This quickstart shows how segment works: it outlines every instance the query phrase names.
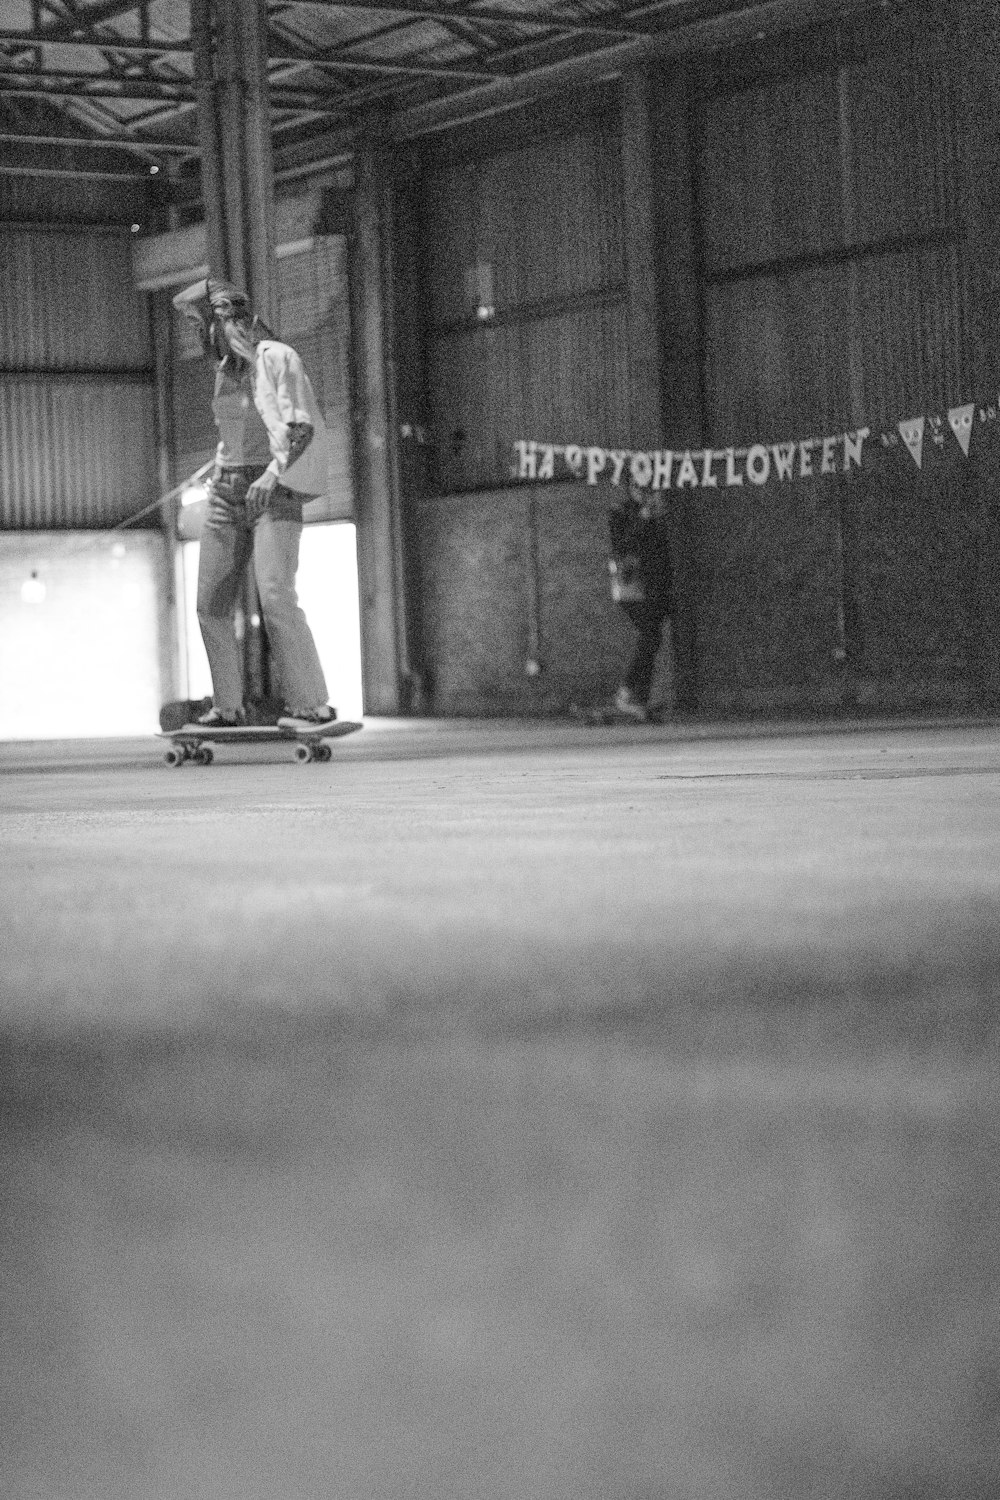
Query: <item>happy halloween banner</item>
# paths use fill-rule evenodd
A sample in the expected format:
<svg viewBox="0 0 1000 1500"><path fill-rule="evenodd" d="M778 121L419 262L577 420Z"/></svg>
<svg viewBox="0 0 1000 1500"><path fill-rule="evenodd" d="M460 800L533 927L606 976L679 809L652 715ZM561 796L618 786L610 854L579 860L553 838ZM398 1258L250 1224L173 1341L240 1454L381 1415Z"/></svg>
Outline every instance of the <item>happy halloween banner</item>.
<svg viewBox="0 0 1000 1500"><path fill-rule="evenodd" d="M870 426L821 437L698 450L641 450L606 448L598 445L554 444L522 439L514 443L515 455L512 477L519 480L586 480L588 485L625 483L655 490L710 489L765 485L870 468L885 451L904 445L918 469L923 467L926 441L941 449L954 442L964 458L968 458L974 424L997 421L1000 395L989 404L968 403L950 408L946 413L902 419L893 430L873 435Z"/></svg>

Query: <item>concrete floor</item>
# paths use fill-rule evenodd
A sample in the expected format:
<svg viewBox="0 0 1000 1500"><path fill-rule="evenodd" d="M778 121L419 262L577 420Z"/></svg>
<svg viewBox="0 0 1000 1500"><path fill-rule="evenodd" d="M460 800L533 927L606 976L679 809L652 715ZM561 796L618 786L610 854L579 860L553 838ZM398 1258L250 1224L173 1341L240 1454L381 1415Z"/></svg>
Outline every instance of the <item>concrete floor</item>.
<svg viewBox="0 0 1000 1500"><path fill-rule="evenodd" d="M996 724L587 730L572 725L378 723L336 746L331 764L297 766L284 748L221 751L214 767L167 770L156 741L0 745L4 1253L0 1276L0 1496L8 1500L828 1500L994 1500L1000 1493L998 992L1000 988L1000 729Z"/></svg>

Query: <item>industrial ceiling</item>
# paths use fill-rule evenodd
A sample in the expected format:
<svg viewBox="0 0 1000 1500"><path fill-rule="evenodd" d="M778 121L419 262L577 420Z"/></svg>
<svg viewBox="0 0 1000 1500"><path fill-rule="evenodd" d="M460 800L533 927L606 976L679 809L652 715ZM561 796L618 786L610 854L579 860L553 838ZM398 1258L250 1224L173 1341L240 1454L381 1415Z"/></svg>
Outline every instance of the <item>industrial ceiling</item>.
<svg viewBox="0 0 1000 1500"><path fill-rule="evenodd" d="M646 59L736 43L760 46L773 30L866 8L855 0L759 0L649 0L636 4L591 0L354 0L268 0L268 67L275 150L343 139L346 149L360 123L378 109L399 138L415 137L454 122L488 115L579 78L603 78ZM75 175L114 175L94 165L97 157L124 175L167 169L176 176L196 171L198 144L190 0L0 0L0 170Z"/></svg>

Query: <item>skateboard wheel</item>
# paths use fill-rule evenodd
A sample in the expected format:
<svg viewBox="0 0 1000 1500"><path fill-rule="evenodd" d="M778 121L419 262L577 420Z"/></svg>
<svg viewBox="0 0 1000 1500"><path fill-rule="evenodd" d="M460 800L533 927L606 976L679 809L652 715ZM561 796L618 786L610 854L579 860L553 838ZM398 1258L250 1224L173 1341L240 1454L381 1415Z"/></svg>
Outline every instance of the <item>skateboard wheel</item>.
<svg viewBox="0 0 1000 1500"><path fill-rule="evenodd" d="M314 757L313 747L309 744L301 743L296 745L294 753L297 761L304 763L311 761Z"/></svg>
<svg viewBox="0 0 1000 1500"><path fill-rule="evenodd" d="M214 757L212 748L207 745L201 745L194 753L194 758L198 764L209 766L213 761Z"/></svg>
<svg viewBox="0 0 1000 1500"><path fill-rule="evenodd" d="M171 767L176 767L182 764L185 758L185 753L183 747L173 746L164 753L164 760L166 764Z"/></svg>
<svg viewBox="0 0 1000 1500"><path fill-rule="evenodd" d="M316 759L326 763L332 759L332 747L324 743L316 746Z"/></svg>

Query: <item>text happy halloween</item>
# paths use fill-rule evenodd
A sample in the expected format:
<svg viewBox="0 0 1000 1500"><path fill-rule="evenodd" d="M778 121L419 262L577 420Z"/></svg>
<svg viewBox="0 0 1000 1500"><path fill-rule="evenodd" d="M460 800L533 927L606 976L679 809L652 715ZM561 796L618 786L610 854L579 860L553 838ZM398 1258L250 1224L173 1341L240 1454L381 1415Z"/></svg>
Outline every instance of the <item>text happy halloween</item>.
<svg viewBox="0 0 1000 1500"><path fill-rule="evenodd" d="M555 472L558 459L569 476L596 486L602 479L615 486L623 482L657 490L730 487L746 484L761 486L774 479L786 480L847 472L862 465L864 444L871 434L868 427L823 438L719 449L634 451L588 446L545 444L527 440L517 441L514 477L523 480L551 480L561 476Z"/></svg>

